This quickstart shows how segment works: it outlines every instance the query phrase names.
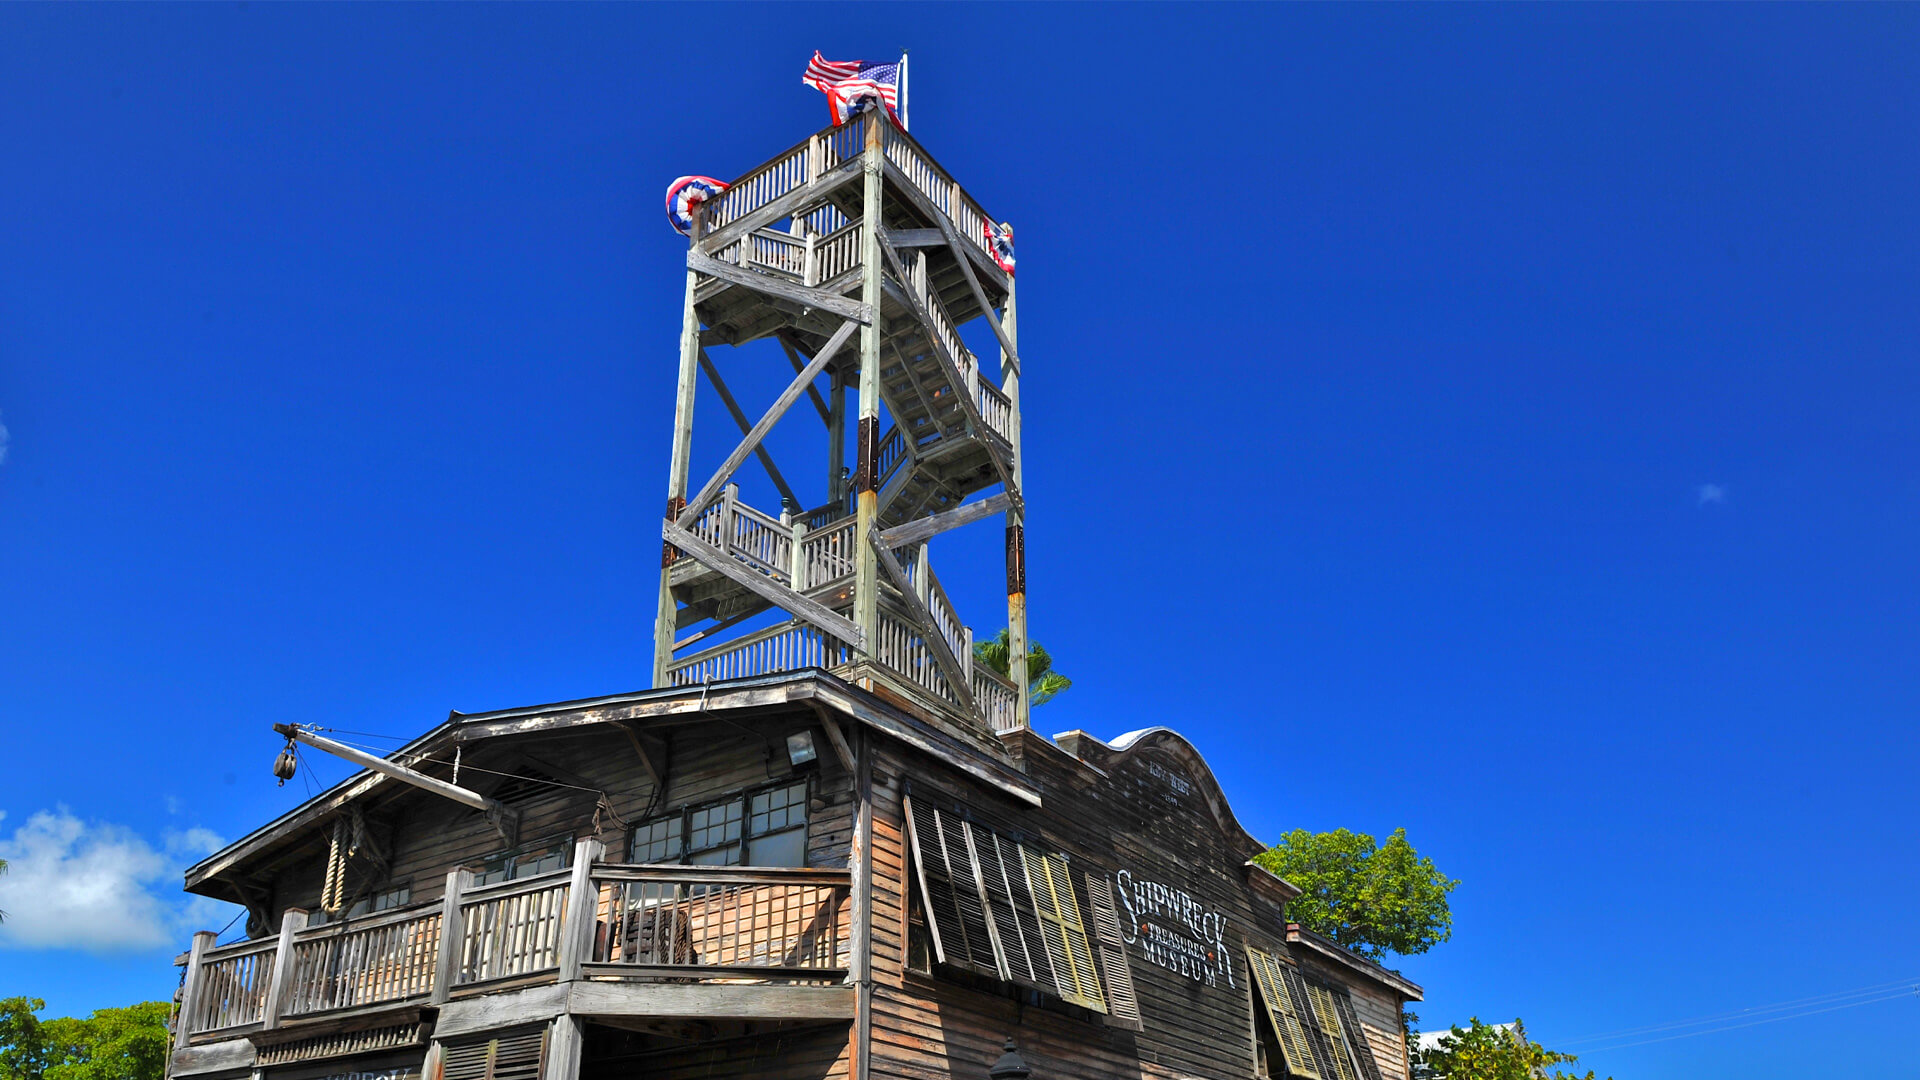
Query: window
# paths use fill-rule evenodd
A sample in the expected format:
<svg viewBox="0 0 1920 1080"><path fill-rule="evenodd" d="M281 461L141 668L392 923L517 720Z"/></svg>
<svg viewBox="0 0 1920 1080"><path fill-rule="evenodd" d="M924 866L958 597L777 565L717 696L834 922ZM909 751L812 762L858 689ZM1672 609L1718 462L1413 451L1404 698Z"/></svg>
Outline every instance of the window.
<svg viewBox="0 0 1920 1080"><path fill-rule="evenodd" d="M475 872L473 885L487 885L531 876L565 868L570 865L573 844L571 837L559 837L523 846L489 857L481 862Z"/></svg>
<svg viewBox="0 0 1920 1080"><path fill-rule="evenodd" d="M337 917L350 919L371 913L377 913L404 906L410 901L410 886L403 885L366 897L359 898ZM311 912L307 925L324 925L334 917L322 909Z"/></svg>
<svg viewBox="0 0 1920 1080"><path fill-rule="evenodd" d="M1054 994L1061 1000L1107 1015L1110 1025L1139 1029L1139 1012L1107 881L1088 881L1087 890L1094 906L1100 961L1107 968L1104 988L1096 965L1095 949L1065 857L1015 840L908 796L905 800L915 877L933 957L939 962Z"/></svg>
<svg viewBox="0 0 1920 1080"><path fill-rule="evenodd" d="M1248 958L1256 990L1276 1034L1288 1076L1317 1080L1379 1080L1380 1074L1370 1048L1354 1014L1349 993L1342 988L1306 978L1288 964L1283 964L1271 955L1249 947Z"/></svg>
<svg viewBox="0 0 1920 1080"><path fill-rule="evenodd" d="M682 863L696 865L804 866L806 857L809 791L807 781L801 780L753 790L647 820L633 829L629 858L636 863Z"/></svg>

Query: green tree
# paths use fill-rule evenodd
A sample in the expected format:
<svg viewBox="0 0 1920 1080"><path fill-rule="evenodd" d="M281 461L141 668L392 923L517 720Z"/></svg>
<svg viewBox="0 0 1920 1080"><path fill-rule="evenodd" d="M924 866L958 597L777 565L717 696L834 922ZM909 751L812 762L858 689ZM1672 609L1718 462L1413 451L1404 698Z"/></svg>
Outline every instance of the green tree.
<svg viewBox="0 0 1920 1080"><path fill-rule="evenodd" d="M1582 1076L1557 1070L1547 1072L1549 1066L1574 1063L1576 1055L1550 1051L1526 1038L1523 1025L1517 1018L1511 1028L1486 1024L1474 1017L1467 1029L1455 1026L1422 1056L1423 1063L1446 1080L1599 1080L1591 1069Z"/></svg>
<svg viewBox="0 0 1920 1080"><path fill-rule="evenodd" d="M1421 954L1452 935L1448 894L1460 883L1441 874L1430 859L1422 858L1408 842L1402 828L1377 845L1373 836L1344 829L1316 834L1303 829L1288 833L1277 845L1254 857L1257 864L1299 887L1303 893L1286 906L1290 919L1348 949L1377 960L1389 952L1402 955Z"/></svg>
<svg viewBox="0 0 1920 1080"><path fill-rule="evenodd" d="M0 999L0 1080L163 1080L170 1042L167 1024L171 1006L159 1001L138 1003L130 1007L99 1009L86 1018L58 1018L42 1021L36 1014L45 1007L43 1000L16 997Z"/></svg>
<svg viewBox="0 0 1920 1080"><path fill-rule="evenodd" d="M1073 685L1070 679L1052 670L1050 654L1038 642L1029 641L1027 671L1029 682L1029 702L1032 707L1044 704ZM1012 650L1009 630L1003 628L993 640L974 643L974 653L977 660L1003 675L1010 675Z"/></svg>

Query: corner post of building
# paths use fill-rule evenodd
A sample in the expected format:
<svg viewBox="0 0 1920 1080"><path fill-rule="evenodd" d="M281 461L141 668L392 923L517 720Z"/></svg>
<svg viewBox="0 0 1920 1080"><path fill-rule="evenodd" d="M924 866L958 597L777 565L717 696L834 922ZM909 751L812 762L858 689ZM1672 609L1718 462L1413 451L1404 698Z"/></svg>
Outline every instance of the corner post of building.
<svg viewBox="0 0 1920 1080"><path fill-rule="evenodd" d="M193 935L174 1042L174 1049L182 1049L187 1045L191 1032L192 1019L197 1012L198 999L203 991L203 955L215 946L218 935L211 931L199 931Z"/></svg>
<svg viewBox="0 0 1920 1080"><path fill-rule="evenodd" d="M470 887L473 878L472 871L457 869L448 873L442 904L442 917L431 1003L437 1006L445 1004L459 975L464 933L462 914L463 893Z"/></svg>
<svg viewBox="0 0 1920 1080"><path fill-rule="evenodd" d="M855 733L856 773L856 806L850 856L850 902L851 932L848 980L855 988L855 1020L850 1037L849 1080L865 1080L869 1077L874 985L871 956L873 935L873 878L872 855L873 833L873 777L871 739L864 728Z"/></svg>
<svg viewBox="0 0 1920 1080"><path fill-rule="evenodd" d="M885 115L881 109L870 109L865 115L864 184L861 243L863 283L862 300L871 313L871 321L861 328L858 408L856 494L856 572L853 620L865 635L865 652L871 657L878 644L878 563L871 539L877 516L877 470L880 354L881 346L882 271L881 238L884 167L883 146Z"/></svg>
<svg viewBox="0 0 1920 1080"><path fill-rule="evenodd" d="M296 934L307 926L309 914L305 909L291 908L284 912L273 963L273 967L263 1008L262 1029L269 1030L277 1028L285 1010L294 968L293 950Z"/></svg>
<svg viewBox="0 0 1920 1080"><path fill-rule="evenodd" d="M563 1012L550 1022L546 1063L541 1075L542 1080L578 1080L581 1069L583 1034L581 1023L570 1013Z"/></svg>
<svg viewBox="0 0 1920 1080"><path fill-rule="evenodd" d="M694 402L700 352L700 326L695 304L697 273L689 268L686 277L678 379L676 392L673 441L665 515L666 520L675 520L686 504L689 479ZM672 567L678 553L664 540L655 632L654 686L665 686L677 630L677 606L669 584ZM705 206L695 206L689 247L697 251L705 220Z"/></svg>
<svg viewBox="0 0 1920 1080"><path fill-rule="evenodd" d="M559 949L557 982L565 983L575 981L581 977L582 965L590 960L594 945L596 916L599 896L592 879L593 866L605 855L605 845L596 838L588 837L576 842L562 926L562 936Z"/></svg>
<svg viewBox="0 0 1920 1080"><path fill-rule="evenodd" d="M1025 729L1030 723L1030 708L1024 524L1024 485L1021 446L1022 418L1018 366L1003 344L1001 351L1001 382L1010 410L1009 439L1012 455L1011 473L1016 490L1006 513L1006 561L1008 604L1009 674L1017 692L1016 727ZM1017 326L1014 278L1009 274L1001 327L1017 350Z"/></svg>

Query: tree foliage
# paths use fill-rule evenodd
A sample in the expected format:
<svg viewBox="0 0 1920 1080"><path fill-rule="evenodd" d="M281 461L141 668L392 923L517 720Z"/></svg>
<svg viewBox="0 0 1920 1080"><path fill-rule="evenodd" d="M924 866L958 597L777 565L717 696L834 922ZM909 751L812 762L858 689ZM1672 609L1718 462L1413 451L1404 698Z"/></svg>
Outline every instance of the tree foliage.
<svg viewBox="0 0 1920 1080"><path fill-rule="evenodd" d="M1027 671L1029 682L1029 704L1034 707L1043 704L1073 685L1070 679L1052 670L1050 653L1037 642L1029 641ZM1003 628L993 640L974 644L975 659L1003 675L1010 675L1012 650L1009 630Z"/></svg>
<svg viewBox="0 0 1920 1080"><path fill-rule="evenodd" d="M167 1023L171 1008L166 1002L150 1001L128 1007L97 1010L86 1018L40 1019L36 1014L45 1008L44 1001L22 997L0 998L0 1080L163 1080L170 1043Z"/></svg>
<svg viewBox="0 0 1920 1080"><path fill-rule="evenodd" d="M1555 1070L1549 1073L1547 1067L1576 1062L1576 1055L1551 1051L1525 1038L1523 1025L1517 1018L1511 1028L1486 1024L1474 1017L1466 1030L1454 1025L1448 1034L1440 1038L1438 1046L1423 1052L1421 1061L1438 1076L1453 1080L1598 1080L1593 1070L1580 1075Z"/></svg>
<svg viewBox="0 0 1920 1080"><path fill-rule="evenodd" d="M1448 894L1460 883L1441 874L1430 860L1419 856L1400 828L1378 845L1373 836L1344 829L1316 834L1303 829L1288 833L1278 844L1255 857L1256 863L1304 890L1286 908L1290 919L1346 948L1376 960L1390 952L1402 955L1421 954L1452 935Z"/></svg>

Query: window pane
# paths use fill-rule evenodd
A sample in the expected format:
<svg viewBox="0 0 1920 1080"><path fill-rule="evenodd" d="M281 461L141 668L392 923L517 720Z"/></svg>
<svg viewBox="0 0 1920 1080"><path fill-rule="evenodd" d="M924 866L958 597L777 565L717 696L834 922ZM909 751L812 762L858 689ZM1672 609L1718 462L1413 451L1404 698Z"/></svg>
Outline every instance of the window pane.
<svg viewBox="0 0 1920 1080"><path fill-rule="evenodd" d="M799 867L805 865L807 829L802 827L755 838L750 841L750 866Z"/></svg>
<svg viewBox="0 0 1920 1080"><path fill-rule="evenodd" d="M757 836L806 823L806 796L807 786L805 781L757 793L752 796L748 835Z"/></svg>
<svg viewBox="0 0 1920 1080"><path fill-rule="evenodd" d="M740 861L740 846L736 843L694 854L687 859L688 863L696 865L738 865Z"/></svg>
<svg viewBox="0 0 1920 1080"><path fill-rule="evenodd" d="M743 812L742 800L736 799L695 809L690 816L688 845L689 851L698 851L737 841L740 837Z"/></svg>
<svg viewBox="0 0 1920 1080"><path fill-rule="evenodd" d="M643 823L635 829L631 849L632 861L639 863L663 863L676 861L680 853L680 838L682 815L676 814Z"/></svg>

